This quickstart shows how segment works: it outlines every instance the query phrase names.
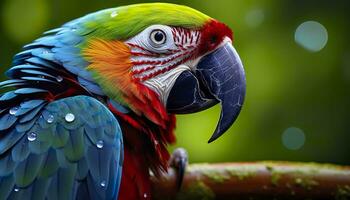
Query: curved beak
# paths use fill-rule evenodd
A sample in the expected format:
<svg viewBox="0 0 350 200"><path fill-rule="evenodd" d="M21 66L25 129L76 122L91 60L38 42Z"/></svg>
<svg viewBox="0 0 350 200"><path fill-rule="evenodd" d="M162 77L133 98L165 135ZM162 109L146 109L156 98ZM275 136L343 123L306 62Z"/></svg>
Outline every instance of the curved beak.
<svg viewBox="0 0 350 200"><path fill-rule="evenodd" d="M209 143L220 137L234 122L238 116L242 107L245 95L246 87L246 83L244 71L242 63L236 51L230 42L228 42L203 58L202 57L194 71L185 71L180 74L173 86L167 100L167 109L169 113L182 114L191 113L200 111L219 103L221 104L221 111L220 118L215 131L207 143Z"/></svg>

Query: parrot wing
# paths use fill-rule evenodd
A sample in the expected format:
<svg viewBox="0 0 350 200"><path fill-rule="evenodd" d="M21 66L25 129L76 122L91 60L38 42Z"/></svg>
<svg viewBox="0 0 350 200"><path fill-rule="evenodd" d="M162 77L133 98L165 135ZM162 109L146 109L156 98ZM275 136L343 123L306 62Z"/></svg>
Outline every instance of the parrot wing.
<svg viewBox="0 0 350 200"><path fill-rule="evenodd" d="M37 200L44 199L116 199L118 193L121 177L123 157L123 147L122 134L117 120L109 110L101 103L95 99L87 96L75 96L48 103L44 100L31 100L21 103L19 107L0 112L0 199L33 199ZM10 93L2 97L10 99L20 92Z"/></svg>

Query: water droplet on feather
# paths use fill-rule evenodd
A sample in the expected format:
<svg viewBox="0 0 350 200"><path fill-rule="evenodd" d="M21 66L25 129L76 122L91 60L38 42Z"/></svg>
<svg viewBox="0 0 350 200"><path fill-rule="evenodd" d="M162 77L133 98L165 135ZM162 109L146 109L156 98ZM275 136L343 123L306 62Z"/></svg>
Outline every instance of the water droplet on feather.
<svg viewBox="0 0 350 200"><path fill-rule="evenodd" d="M97 140L96 147L100 149L103 148L104 144L105 143L101 140L99 140L98 142Z"/></svg>
<svg viewBox="0 0 350 200"><path fill-rule="evenodd" d="M56 79L58 82L62 82L63 80L64 79L60 76L57 76Z"/></svg>
<svg viewBox="0 0 350 200"><path fill-rule="evenodd" d="M54 119L54 116L50 114L47 119L47 123L53 123Z"/></svg>
<svg viewBox="0 0 350 200"><path fill-rule="evenodd" d="M18 107L14 107L9 110L9 114L14 115L17 113L18 109Z"/></svg>
<svg viewBox="0 0 350 200"><path fill-rule="evenodd" d="M106 181L103 181L100 183L101 187L106 187Z"/></svg>
<svg viewBox="0 0 350 200"><path fill-rule="evenodd" d="M75 115L71 113L67 113L69 114L66 114L65 119L67 122L73 122L75 119Z"/></svg>
<svg viewBox="0 0 350 200"><path fill-rule="evenodd" d="M37 138L37 134L33 132L32 132L28 134L27 139L30 141L35 141Z"/></svg>

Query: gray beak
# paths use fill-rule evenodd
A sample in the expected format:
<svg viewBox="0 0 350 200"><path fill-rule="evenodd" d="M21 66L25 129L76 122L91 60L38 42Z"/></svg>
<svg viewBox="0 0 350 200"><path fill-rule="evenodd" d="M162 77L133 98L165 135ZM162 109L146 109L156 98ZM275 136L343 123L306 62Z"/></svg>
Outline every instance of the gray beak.
<svg viewBox="0 0 350 200"><path fill-rule="evenodd" d="M200 111L219 103L221 104L221 111L220 118L215 131L208 142L210 143L220 137L234 122L238 116L242 107L244 100L246 88L246 84L245 75L242 63L236 51L233 47L231 43L228 42L211 53L203 57L199 62L196 69L193 72L189 71L185 71L180 74L170 92L167 102L167 109L169 113L182 114L191 113Z"/></svg>

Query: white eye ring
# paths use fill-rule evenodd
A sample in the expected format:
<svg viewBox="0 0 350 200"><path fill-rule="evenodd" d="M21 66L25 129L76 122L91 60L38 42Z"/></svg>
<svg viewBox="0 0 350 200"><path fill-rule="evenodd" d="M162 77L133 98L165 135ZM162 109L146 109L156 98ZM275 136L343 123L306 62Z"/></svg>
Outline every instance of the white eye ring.
<svg viewBox="0 0 350 200"><path fill-rule="evenodd" d="M165 32L159 29L157 29L153 30L150 34L150 38L151 42L155 45L153 46L159 47L161 45L165 44L166 40L166 36Z"/></svg>

